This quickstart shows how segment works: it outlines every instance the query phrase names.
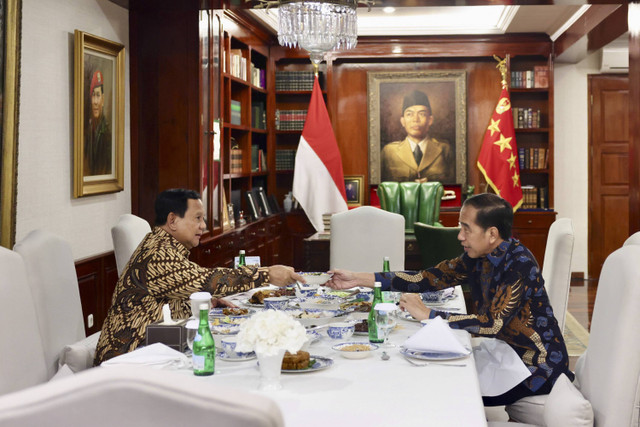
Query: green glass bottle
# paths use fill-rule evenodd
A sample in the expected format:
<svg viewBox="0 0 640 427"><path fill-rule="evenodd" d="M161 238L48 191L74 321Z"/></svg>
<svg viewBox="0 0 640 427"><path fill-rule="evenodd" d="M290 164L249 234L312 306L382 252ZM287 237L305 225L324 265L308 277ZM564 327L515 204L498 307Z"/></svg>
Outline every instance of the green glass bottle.
<svg viewBox="0 0 640 427"><path fill-rule="evenodd" d="M208 304L201 304L200 309L198 330L193 343L193 354L192 356L194 375L199 376L206 376L214 374L215 366L215 359L216 353L215 342L211 333L208 316Z"/></svg>
<svg viewBox="0 0 640 427"><path fill-rule="evenodd" d="M372 343L382 343L383 341L382 334L379 334L376 325L374 308L378 303L382 303L383 301L382 297L381 284L380 282L375 282L374 287L374 295L371 309L368 318L368 327L369 341Z"/></svg>
<svg viewBox="0 0 640 427"><path fill-rule="evenodd" d="M239 252L239 256L238 267L242 266L246 266L245 251L246 250L240 250Z"/></svg>
<svg viewBox="0 0 640 427"><path fill-rule="evenodd" d="M383 267L382 271L383 273L390 272L390 261L388 256L383 257ZM382 293L383 295L383 301L386 302L393 302L393 299L390 291L386 291Z"/></svg>
<svg viewBox="0 0 640 427"><path fill-rule="evenodd" d="M383 260L383 268L382 272L390 272L390 262L389 257L385 256Z"/></svg>

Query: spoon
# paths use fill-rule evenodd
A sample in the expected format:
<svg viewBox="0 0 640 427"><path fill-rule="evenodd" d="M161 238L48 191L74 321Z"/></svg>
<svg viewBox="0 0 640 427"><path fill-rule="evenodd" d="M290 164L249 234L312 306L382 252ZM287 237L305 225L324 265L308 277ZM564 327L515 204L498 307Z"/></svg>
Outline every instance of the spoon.
<svg viewBox="0 0 640 427"><path fill-rule="evenodd" d="M390 356L385 352L387 351L383 351L381 357L382 360L386 361L390 359Z"/></svg>

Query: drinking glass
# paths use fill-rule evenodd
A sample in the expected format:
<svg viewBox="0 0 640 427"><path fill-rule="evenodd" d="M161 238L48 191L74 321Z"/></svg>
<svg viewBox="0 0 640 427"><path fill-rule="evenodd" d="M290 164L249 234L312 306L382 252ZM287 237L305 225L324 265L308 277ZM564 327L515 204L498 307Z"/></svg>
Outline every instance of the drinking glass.
<svg viewBox="0 0 640 427"><path fill-rule="evenodd" d="M391 330L396 325L394 313L397 307L394 303L382 303L376 305L374 309L374 317L377 329L377 330L381 332L383 336L383 348L390 348L395 347L395 345L388 343L388 336Z"/></svg>
<svg viewBox="0 0 640 427"><path fill-rule="evenodd" d="M186 338L187 346L192 353L193 349L193 344L198 328L198 321L194 319L192 319L187 322L185 326L186 332Z"/></svg>

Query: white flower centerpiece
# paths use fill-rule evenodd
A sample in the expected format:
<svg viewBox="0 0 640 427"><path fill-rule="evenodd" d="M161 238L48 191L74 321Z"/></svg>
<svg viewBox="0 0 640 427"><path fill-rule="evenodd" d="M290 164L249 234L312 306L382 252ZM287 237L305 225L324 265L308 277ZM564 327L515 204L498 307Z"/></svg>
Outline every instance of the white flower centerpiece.
<svg viewBox="0 0 640 427"><path fill-rule="evenodd" d="M244 352L255 351L259 361L261 376L260 389L271 391L282 388L280 381L281 366L285 351L295 353L300 350L307 340L306 330L300 323L284 312L275 310L266 310L255 314L248 320L241 324L236 347L237 351Z"/></svg>

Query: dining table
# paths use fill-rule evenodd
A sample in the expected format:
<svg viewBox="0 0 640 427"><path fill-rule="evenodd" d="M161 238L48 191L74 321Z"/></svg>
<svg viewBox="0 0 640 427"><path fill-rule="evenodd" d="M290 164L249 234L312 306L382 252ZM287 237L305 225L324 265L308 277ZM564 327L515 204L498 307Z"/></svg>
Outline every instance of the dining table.
<svg viewBox="0 0 640 427"><path fill-rule="evenodd" d="M347 359L331 348L336 344L347 341L368 343L368 336L355 334L347 339L338 340L328 337L325 327L317 329L319 338L307 348L312 357L331 359L329 365L321 369L281 374L282 390L266 392L259 391L260 373L257 359L229 361L217 357L214 376L198 378L223 387L263 394L274 400L280 408L287 426L461 426L470 427L487 425L473 354L453 360L431 361L415 360L420 366L413 365L400 352L402 343L423 326L419 321L407 320L408 315L400 315L388 339L389 348L379 348L363 359ZM462 290L457 286L453 298L432 308L460 313L466 312ZM454 331L461 342L470 349L470 337L467 331ZM248 293L228 297L238 305L246 304ZM178 374L193 375L190 369L179 369ZM383 350L389 357L387 361L381 357Z"/></svg>

